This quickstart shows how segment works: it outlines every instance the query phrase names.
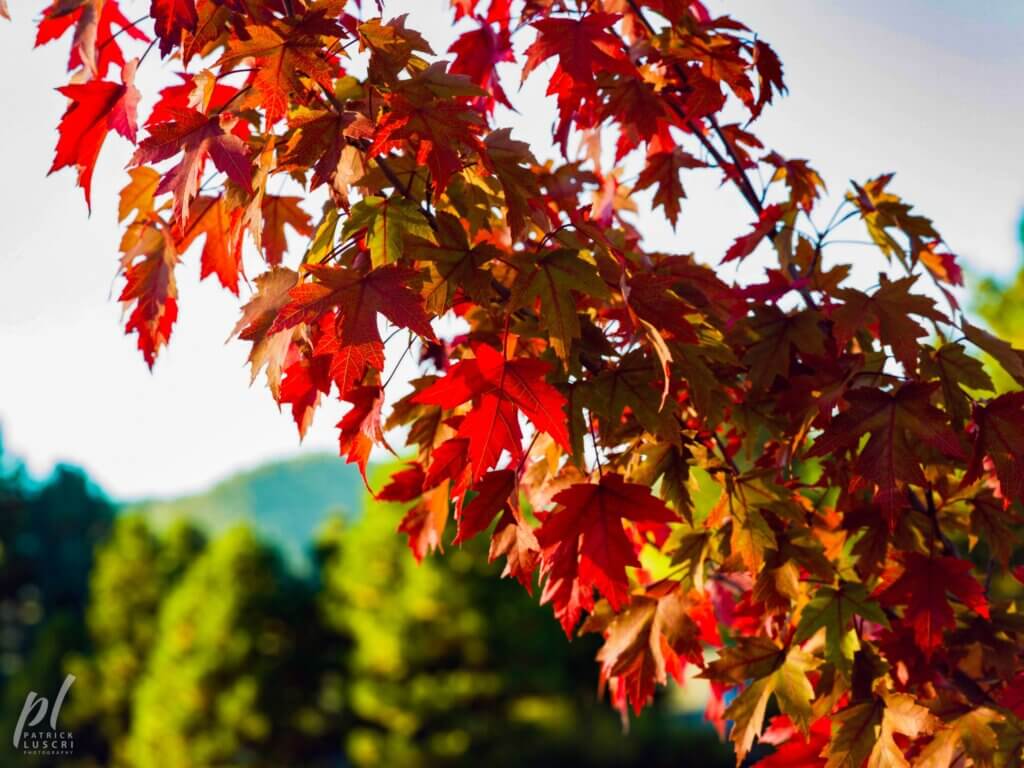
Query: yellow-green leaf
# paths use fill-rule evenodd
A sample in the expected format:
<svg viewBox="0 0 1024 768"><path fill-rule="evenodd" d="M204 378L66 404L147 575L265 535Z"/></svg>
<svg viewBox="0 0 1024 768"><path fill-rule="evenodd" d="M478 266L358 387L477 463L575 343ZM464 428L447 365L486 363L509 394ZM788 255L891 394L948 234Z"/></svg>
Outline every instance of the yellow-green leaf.
<svg viewBox="0 0 1024 768"><path fill-rule="evenodd" d="M351 212L342 229L342 236L345 240L364 229L373 267L399 262L402 256L406 236L413 235L434 242L432 230L424 214L416 205L402 197L396 196L386 198L375 196L368 196L352 207Z"/></svg>

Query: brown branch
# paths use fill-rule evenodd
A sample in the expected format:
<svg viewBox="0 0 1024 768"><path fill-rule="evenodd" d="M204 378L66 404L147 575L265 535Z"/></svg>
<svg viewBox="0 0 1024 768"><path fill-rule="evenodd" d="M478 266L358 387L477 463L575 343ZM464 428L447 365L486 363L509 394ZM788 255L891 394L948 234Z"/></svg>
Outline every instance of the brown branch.
<svg viewBox="0 0 1024 768"><path fill-rule="evenodd" d="M715 116L711 114L707 118L715 133L728 152L736 172L735 183L747 190L744 195L754 210L760 215L763 210L763 205L752 184L732 143L724 134Z"/></svg>

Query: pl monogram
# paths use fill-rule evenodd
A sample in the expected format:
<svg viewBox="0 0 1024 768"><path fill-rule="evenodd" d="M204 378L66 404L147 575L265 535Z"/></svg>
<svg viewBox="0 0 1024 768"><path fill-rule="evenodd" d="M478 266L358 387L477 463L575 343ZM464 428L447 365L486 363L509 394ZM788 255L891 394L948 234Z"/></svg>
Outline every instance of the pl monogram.
<svg viewBox="0 0 1024 768"><path fill-rule="evenodd" d="M74 749L74 737L72 731L60 730L58 726L59 713L75 677L69 674L65 679L51 707L47 698L40 696L34 691L28 693L13 734L13 744L15 749L26 755L42 755L55 756L72 754ZM39 727L49 711L48 729Z"/></svg>

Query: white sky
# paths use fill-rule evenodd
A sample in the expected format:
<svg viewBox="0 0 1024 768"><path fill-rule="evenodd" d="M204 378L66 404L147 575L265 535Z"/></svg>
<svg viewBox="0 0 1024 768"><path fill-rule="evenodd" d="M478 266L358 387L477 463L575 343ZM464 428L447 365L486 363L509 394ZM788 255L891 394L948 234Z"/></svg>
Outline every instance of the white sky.
<svg viewBox="0 0 1024 768"><path fill-rule="evenodd" d="M263 386L249 387L245 344L224 342L237 317L237 302L212 281L198 283L198 252L190 253L178 271L181 311L172 341L150 375L131 337L124 336L118 302L116 201L131 147L117 137L108 138L94 176L91 219L70 169L46 178L65 101L53 88L64 83L67 40L33 51L34 17L44 4L12 0L13 23L0 22L0 102L6 107L0 130L5 183L0 184L0 423L6 448L26 458L33 472L47 472L56 460L81 464L116 498L174 494L198 489L238 469L300 450L289 413L279 413ZM897 170L892 188L934 219L950 245L973 271L1010 274L1020 262L1014 229L1024 202L1024 157L1020 139L1024 116L1024 6L1014 0L861 0L845 3L802 0L710 2L714 11L734 15L774 45L784 61L790 95L767 110L756 130L764 141L787 156L810 158L837 195L848 181ZM650 242L660 248L690 251L714 263L751 217L732 189L720 190L710 177L685 183L691 198L677 233L672 233L657 214L644 220ZM504 81L521 115L498 114L502 123L515 125L514 136L549 147L550 106L543 98L543 73L538 73L518 95L512 74ZM443 0L387 1L387 16L413 8L412 27L423 30L440 53L454 36ZM330 403L322 409L301 450L332 449L341 408ZM878 271L879 263L852 246L835 246L832 257L855 258L864 277ZM139 74L143 87L161 77L161 63L151 54ZM123 10L130 19L146 12L146 0L125 0ZM852 225L846 236L859 239L862 233Z"/></svg>

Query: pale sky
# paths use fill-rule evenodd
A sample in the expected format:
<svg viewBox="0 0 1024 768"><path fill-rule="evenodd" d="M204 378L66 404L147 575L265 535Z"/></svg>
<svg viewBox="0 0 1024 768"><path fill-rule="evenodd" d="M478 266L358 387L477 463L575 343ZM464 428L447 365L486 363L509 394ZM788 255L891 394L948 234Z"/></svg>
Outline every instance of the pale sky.
<svg viewBox="0 0 1024 768"><path fill-rule="evenodd" d="M107 140L94 177L91 219L70 169L47 177L65 99L52 89L65 83L66 40L33 51L34 19L44 4L12 0L13 23L0 22L0 102L7 108L0 129L4 174L0 195L0 423L6 448L25 458L33 472L46 473L56 460L80 464L115 498L167 495L200 489L236 470L304 450L333 449L341 406L326 404L301 449L289 414L278 412L265 387L248 385L245 343L224 343L237 318L238 302L212 281L198 282L198 251L188 254L178 272L181 311L172 341L150 375L132 338L124 336L118 302L116 204L131 146L113 135ZM1021 261L1014 230L1024 202L1024 153L1020 148L1024 115L1024 4L1011 0L860 0L842 3L821 0L711 0L712 10L742 19L775 47L784 62L790 94L768 110L755 129L765 142L787 156L809 158L837 195L849 180L897 171L892 188L934 219L950 246L974 272L1009 275ZM643 228L652 247L694 252L714 264L751 217L736 194L708 176L684 181L691 199L675 234L655 214L644 217ZM543 96L543 72L516 95L517 78L509 72L504 82L520 114L499 113L498 120L533 145L548 148L551 106ZM386 17L412 9L411 27L422 29L440 54L454 36L444 0L386 1ZM859 274L872 283L881 264L859 248L830 255L857 261ZM167 74L154 54L139 71L142 88ZM129 19L146 12L147 0L127 0L121 5ZM859 239L862 232L852 225L846 236Z"/></svg>

